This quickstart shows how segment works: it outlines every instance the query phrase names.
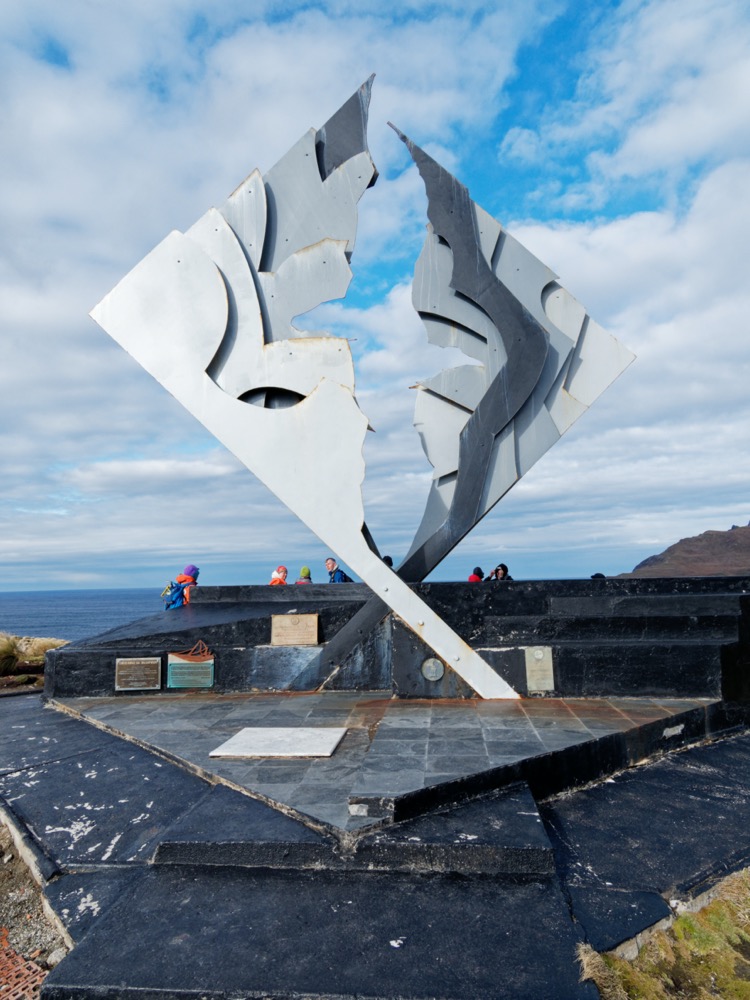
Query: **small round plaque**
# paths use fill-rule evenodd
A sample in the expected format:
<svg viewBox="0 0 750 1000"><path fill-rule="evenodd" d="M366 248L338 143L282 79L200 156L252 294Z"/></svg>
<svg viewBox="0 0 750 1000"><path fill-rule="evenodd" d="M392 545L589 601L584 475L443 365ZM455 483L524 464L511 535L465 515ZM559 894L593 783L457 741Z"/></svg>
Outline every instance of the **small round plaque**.
<svg viewBox="0 0 750 1000"><path fill-rule="evenodd" d="M533 655L536 660L542 660L544 657L544 651L541 649L535 649Z"/></svg>
<svg viewBox="0 0 750 1000"><path fill-rule="evenodd" d="M438 681L443 677L445 668L442 662L436 658L432 657L425 660L422 665L421 671L426 680L433 681Z"/></svg>

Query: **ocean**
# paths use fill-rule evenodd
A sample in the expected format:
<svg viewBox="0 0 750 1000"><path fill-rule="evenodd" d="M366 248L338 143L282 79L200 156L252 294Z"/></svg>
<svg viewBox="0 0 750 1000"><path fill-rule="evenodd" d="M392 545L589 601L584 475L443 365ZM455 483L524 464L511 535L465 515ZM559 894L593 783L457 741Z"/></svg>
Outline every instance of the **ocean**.
<svg viewBox="0 0 750 1000"><path fill-rule="evenodd" d="M73 641L92 636L137 619L164 611L164 605L158 588L142 589L106 589L20 592L0 592L0 632L23 636L55 638Z"/></svg>

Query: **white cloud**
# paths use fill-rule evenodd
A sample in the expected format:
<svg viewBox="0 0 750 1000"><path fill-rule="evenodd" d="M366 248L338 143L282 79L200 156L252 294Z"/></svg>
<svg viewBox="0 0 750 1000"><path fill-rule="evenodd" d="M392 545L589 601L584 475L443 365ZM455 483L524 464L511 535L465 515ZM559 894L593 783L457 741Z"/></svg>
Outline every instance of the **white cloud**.
<svg viewBox="0 0 750 1000"><path fill-rule="evenodd" d="M564 211L596 210L620 193L627 195L632 179L656 178L662 196L677 202L686 196L679 186L705 165L713 167L727 159L750 155L750 131L747 127L747 93L750 88L750 25L745 4L738 0L629 0L600 20L592 38L593 44L572 100L547 104L536 128L512 128L499 148L500 157L538 164L543 156L578 173L576 183L561 190L548 187L546 197Z"/></svg>
<svg viewBox="0 0 750 1000"><path fill-rule="evenodd" d="M563 3L406 2L396 15L369 0L287 5L194 0L134 1L126 5L31 0L0 9L1 111L5 138L0 197L4 224L0 239L0 456L4 487L0 499L0 555L6 588L87 582L114 585L113 564L128 563L130 585L144 583L190 558L240 580L258 580L281 559L314 565L325 557L323 547L91 322L86 313L171 228L184 229L257 166L265 171L308 127L318 126L375 70L369 143L382 177L361 203L352 292L357 297L318 309L314 324L356 339L358 398L377 433L368 435L367 519L382 547L402 556L420 517L431 472L412 427L413 382L452 362L446 352L427 348L407 283L424 234L425 202L421 181L386 121L392 121L466 180L478 151L498 146L494 120L507 103L505 84L523 66L521 46L534 46ZM512 552L519 576L574 567L620 571L684 534L747 521L742 505L750 479L745 448L747 364L745 254L749 170L746 119L748 15L737 1L653 0L610 6L588 50L573 54L584 70L574 101L554 108L547 93L533 96L549 109L537 128L512 124L504 149L542 169L539 206L606 206L613 190L660 172L660 195L629 188L635 209L580 224L526 222L513 228L605 326L638 352L639 361L440 569L463 577L462 566L498 549ZM571 187L562 182L555 156L588 166ZM609 553L607 567L593 564L598 553Z"/></svg>

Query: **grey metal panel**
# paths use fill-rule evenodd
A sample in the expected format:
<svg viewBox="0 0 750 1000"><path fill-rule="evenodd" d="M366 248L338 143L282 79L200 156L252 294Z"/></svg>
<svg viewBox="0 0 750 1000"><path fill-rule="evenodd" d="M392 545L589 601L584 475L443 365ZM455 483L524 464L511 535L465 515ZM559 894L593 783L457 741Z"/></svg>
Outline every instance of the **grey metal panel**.
<svg viewBox="0 0 750 1000"><path fill-rule="evenodd" d="M504 233L502 224L476 203L472 203L473 207L476 228L478 245L482 254L489 266L493 267L493 262L500 240Z"/></svg>
<svg viewBox="0 0 750 1000"><path fill-rule="evenodd" d="M360 153L367 151L367 124L372 85L374 78L374 73L368 79L352 96L318 131L316 138L316 148L320 173L323 180L327 179L337 168ZM370 185L374 183L377 176L376 172L370 181Z"/></svg>
<svg viewBox="0 0 750 1000"><path fill-rule="evenodd" d="M458 346L489 367L492 363L491 345L502 342L506 353L480 401L475 396L482 379L474 375L474 398L462 383L463 374L448 378L434 377L419 383L448 399L457 385L456 401L474 410L464 425L446 408L417 396L414 418L427 455L435 469L428 507L400 572L408 579L423 579L559 437L590 402L625 368L633 356L614 341L608 342L594 326L587 346L588 321L582 308L557 284L557 275L504 230L500 224L471 201L465 188L399 131L423 177L428 197L429 232L415 271L414 303L424 321L429 341L442 346ZM445 484L450 484L451 505L443 522L437 523L438 512L449 503ZM479 338L468 333L480 331L490 348L485 356ZM482 311L486 323L474 322L473 310ZM458 448L454 438L460 426ZM450 479L453 461L455 482Z"/></svg>
<svg viewBox="0 0 750 1000"><path fill-rule="evenodd" d="M543 399L534 396L524 408L520 411L515 420L515 436L518 474L521 478L536 462L541 454L542 455L560 439L560 433L544 404Z"/></svg>
<svg viewBox="0 0 750 1000"><path fill-rule="evenodd" d="M503 344L492 321L485 311L469 299L457 295L451 284L453 269L453 254L448 246L441 244L436 234L429 231L415 269L412 293L413 305L424 319L432 314L451 321L479 335L485 342L485 356L477 358L487 365L490 354L499 352L499 359L494 366L497 370L507 357Z"/></svg>
<svg viewBox="0 0 750 1000"><path fill-rule="evenodd" d="M520 479L521 473L518 466L515 428L516 418L494 439L490 467L490 473L485 484L482 500L482 510L486 512Z"/></svg>
<svg viewBox="0 0 750 1000"><path fill-rule="evenodd" d="M414 419L414 426L420 435L424 451L434 468L434 479L456 471L458 466L460 434L472 414L464 408L455 406L451 402L420 387L416 397Z"/></svg>
<svg viewBox="0 0 750 1000"><path fill-rule="evenodd" d="M545 314L555 326L575 343L581 331L586 314L584 307L555 280L551 280L544 286L541 297L541 304Z"/></svg>
<svg viewBox="0 0 750 1000"><path fill-rule="evenodd" d="M463 365L445 370L434 376L419 383L425 390L442 397L449 402L473 412L480 401L489 384L485 367L478 365Z"/></svg>
<svg viewBox="0 0 750 1000"><path fill-rule="evenodd" d="M354 383L353 363L347 341L292 331L303 340L264 344L262 316L251 265L246 258L234 232L217 210L211 209L185 233L204 249L221 271L226 284L229 304L227 327L221 346L209 369L209 375L229 394L238 397L252 390L277 387L302 396L312 392L323 374L353 389ZM306 300L316 306L314 283L302 279L309 276L299 258L307 260L309 254L302 252L289 259L282 267L290 294L287 309L290 315L305 311L302 307ZM318 264L331 279L327 291L345 293L351 270L342 251L343 244L325 241L318 248ZM300 293L295 300L293 293L304 283L307 299ZM277 313L271 311L269 315L279 323ZM299 276L296 287L293 280L295 273ZM283 287L278 293L279 299L283 294ZM287 317L287 329L292 333ZM329 262L327 268L321 260Z"/></svg>
<svg viewBox="0 0 750 1000"><path fill-rule="evenodd" d="M494 337L502 342L507 358L460 434L457 479L451 507L445 522L417 548L413 546L400 570L407 579L421 579L450 551L481 517L481 500L489 472L494 438L512 419L536 386L547 357L548 342L545 330L495 276L482 251L477 216L466 188L400 132L424 180L428 198L428 215L435 234L445 240L452 252L453 262L450 287L482 308L494 325Z"/></svg>
<svg viewBox="0 0 750 1000"><path fill-rule="evenodd" d="M542 300L543 289L556 279L557 275L510 234L504 231L493 261L493 271L497 277L545 329L549 329L549 318L543 307ZM571 340L575 341L575 335L569 336Z"/></svg>
<svg viewBox="0 0 750 1000"><path fill-rule="evenodd" d="M545 400L545 405L561 436L586 410L588 408L573 397L565 388L565 381L568 375L569 363L562 368Z"/></svg>
<svg viewBox="0 0 750 1000"><path fill-rule="evenodd" d="M421 313L422 322L427 332L429 342L436 346L448 348L457 348L469 357L474 358L485 366L488 356L487 343L481 336L470 330L442 317ZM502 345L496 346L494 352L499 359L502 352ZM498 368L503 363L498 360Z"/></svg>
<svg viewBox="0 0 750 1000"><path fill-rule="evenodd" d="M594 321L588 317L577 343L565 387L568 392L584 405L589 406L633 359L632 353Z"/></svg>

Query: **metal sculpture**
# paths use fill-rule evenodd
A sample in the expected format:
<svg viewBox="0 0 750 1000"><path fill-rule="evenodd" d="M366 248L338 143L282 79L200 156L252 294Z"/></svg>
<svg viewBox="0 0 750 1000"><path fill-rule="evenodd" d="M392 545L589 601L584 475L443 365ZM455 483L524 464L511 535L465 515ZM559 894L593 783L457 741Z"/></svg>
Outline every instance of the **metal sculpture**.
<svg viewBox="0 0 750 1000"><path fill-rule="evenodd" d="M415 271L412 300L423 321L429 341L441 347L457 347L479 363L448 369L420 383L414 418L426 454L435 471L424 517L400 571L407 580L423 580L514 484L557 440L633 359L633 355L589 318L586 312L557 282L557 276L504 230L500 223L471 201L466 187L399 131L423 179L428 197L429 231Z"/></svg>
<svg viewBox="0 0 750 1000"><path fill-rule="evenodd" d="M263 178L256 169L218 210L212 208L185 233L172 232L91 311L94 318L370 586L376 598L366 606L364 618L374 620L390 608L482 697L517 697L516 693L403 582L423 578L628 362L625 351L583 321L584 312L555 285L554 276L471 202L465 189L404 137L427 184L432 226L415 277L415 301L434 343L459 346L482 364L453 369L421 383L416 422L436 476L422 523L398 576L383 563L365 525L361 489L365 469L362 450L368 422L355 400L352 357L347 340L295 329L291 319L348 290L359 198L378 176L365 142L372 76L319 131L311 129ZM327 469L336 468L337 503L331 504ZM595 347L598 351L594 374L580 375ZM344 628L330 649L346 647L351 630ZM523 278L509 273L523 264Z"/></svg>

